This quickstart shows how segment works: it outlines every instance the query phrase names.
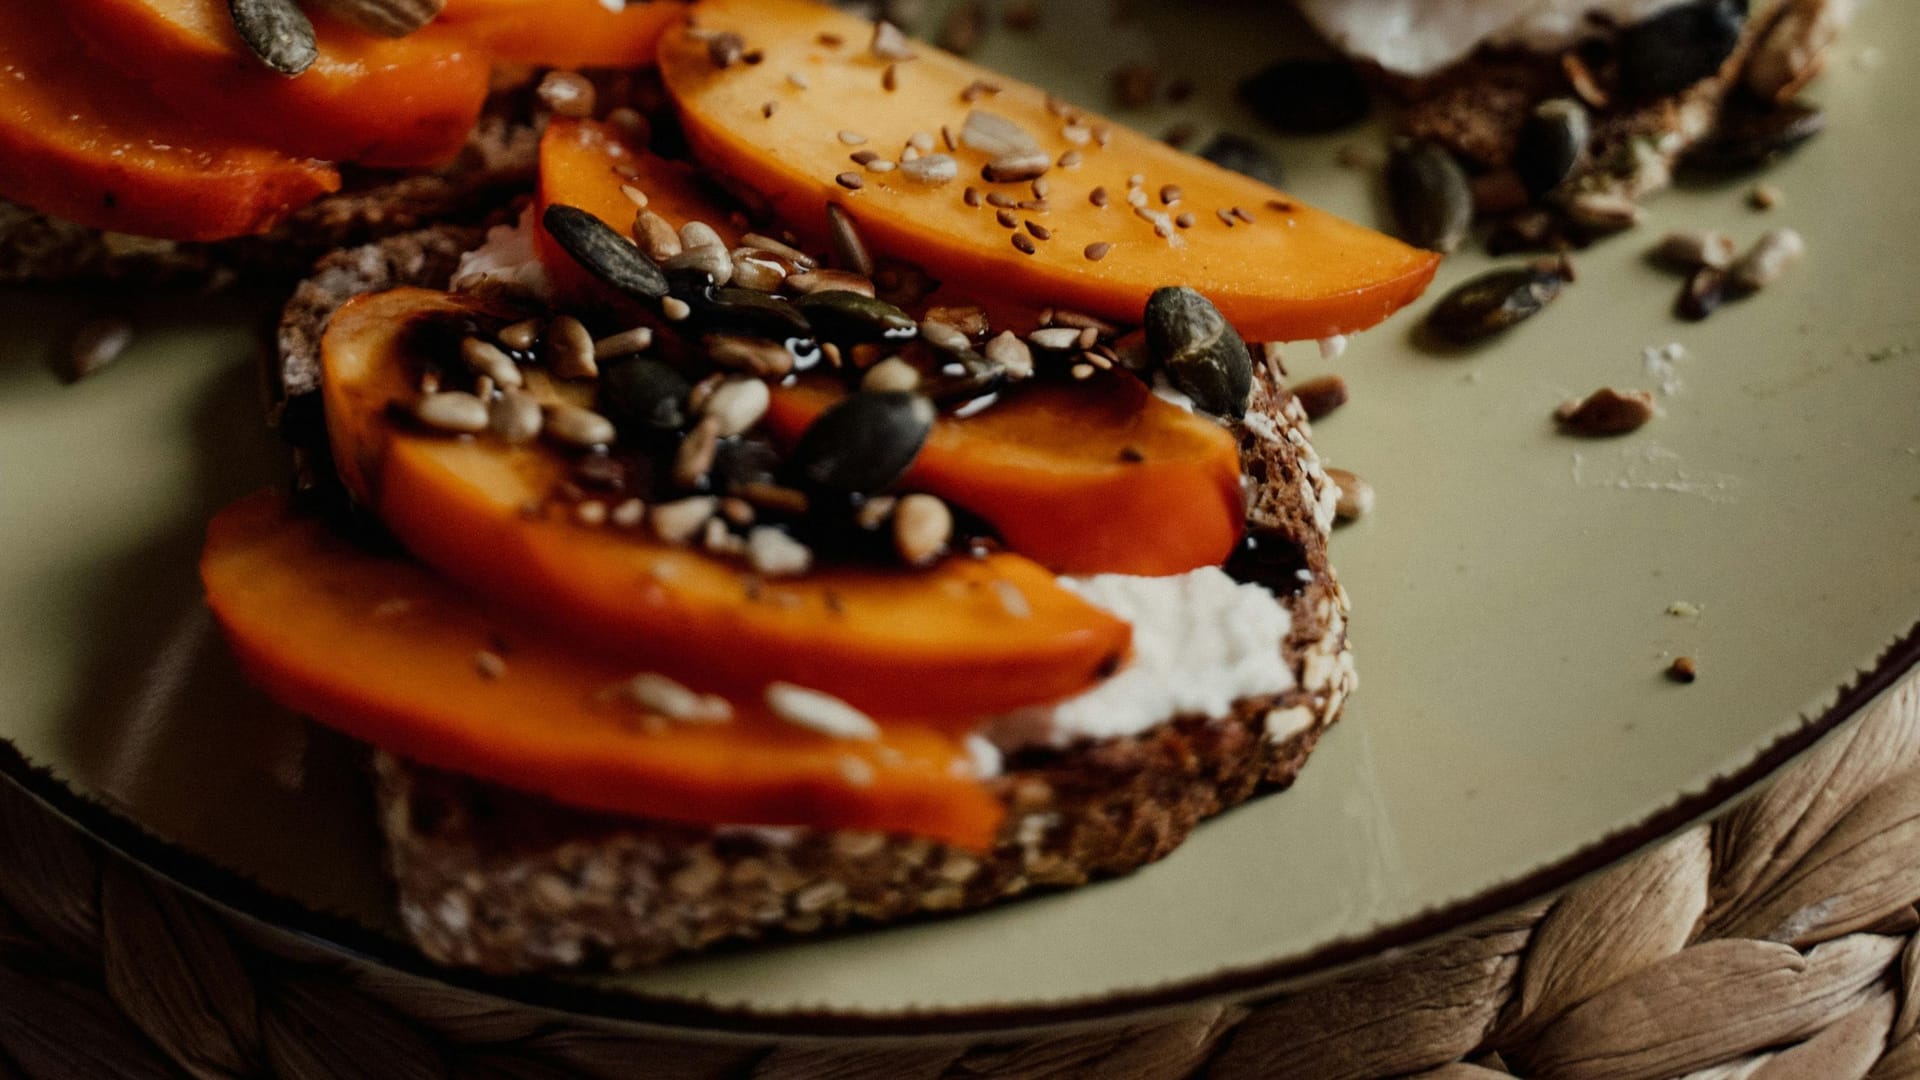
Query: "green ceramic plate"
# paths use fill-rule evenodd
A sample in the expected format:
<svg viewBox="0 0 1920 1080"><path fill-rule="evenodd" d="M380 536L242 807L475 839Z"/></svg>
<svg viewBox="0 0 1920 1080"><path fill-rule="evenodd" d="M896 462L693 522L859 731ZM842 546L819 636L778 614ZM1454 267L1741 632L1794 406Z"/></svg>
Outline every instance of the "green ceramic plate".
<svg viewBox="0 0 1920 1080"><path fill-rule="evenodd" d="M1374 515L1337 535L1335 557L1352 594L1363 688L1296 788L1211 823L1170 860L1124 880L954 920L728 955L596 985L609 1009L634 995L765 1014L1100 1010L1265 982L1455 924L1467 914L1559 885L1725 799L1811 735L1859 675L1880 663L1920 614L1920 202L1913 197L1920 66L1871 61L1920 47L1920 6L1870 4L1818 92L1833 114L1832 132L1769 175L1786 202L1766 215L1747 208L1742 184L1681 190L1654 203L1648 227L1582 255L1580 282L1545 316L1474 355L1439 359L1412 346L1413 312L1366 336L1338 363L1355 397L1319 434L1326 457L1371 479L1380 495ZM365 795L347 747L276 709L239 679L201 611L193 569L202 523L221 502L279 475L284 463L261 422L256 328L271 304L132 298L140 342L120 364L76 387L55 380L47 357L97 298L0 295L0 733L59 781L151 833L148 854L242 905L260 899L204 868L226 867L305 908L348 916L328 930L406 963L392 929ZM1252 129L1230 88L1296 32L1265 4L1157 5L1119 27L1092 1L1053 5L1036 36L997 35L988 59L1089 103L1103 102L1112 64L1135 59L1196 78L1198 95L1181 109L1131 118L1145 128ZM1642 257L1664 227L1714 225L1747 239L1778 223L1804 232L1811 257L1777 288L1695 326L1667 314L1677 284ZM1656 422L1625 440L1580 443L1555 433L1548 413L1561 399L1605 385L1656 388L1645 350L1682 345ZM1362 220L1376 221L1370 177L1334 163L1342 137L1280 146L1297 193ZM1701 679L1682 688L1660 674L1676 653L1698 657ZM1468 254L1443 268L1442 289L1488 265ZM1311 344L1288 351L1296 376L1325 369Z"/></svg>

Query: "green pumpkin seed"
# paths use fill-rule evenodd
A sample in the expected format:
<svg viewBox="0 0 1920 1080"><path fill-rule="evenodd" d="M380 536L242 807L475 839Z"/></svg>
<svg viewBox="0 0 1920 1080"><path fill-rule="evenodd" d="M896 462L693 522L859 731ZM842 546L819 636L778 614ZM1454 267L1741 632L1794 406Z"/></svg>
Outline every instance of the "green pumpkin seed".
<svg viewBox="0 0 1920 1080"><path fill-rule="evenodd" d="M1739 44L1747 20L1748 0L1693 0L1632 25L1621 34L1618 43L1620 89L1630 99L1643 100L1674 95L1717 73Z"/></svg>
<svg viewBox="0 0 1920 1080"><path fill-rule="evenodd" d="M599 403L603 411L625 432L675 432L687 424L687 405L691 390L689 383L676 369L661 361L650 359L635 359L614 365L603 373L600 385Z"/></svg>
<svg viewBox="0 0 1920 1080"><path fill-rule="evenodd" d="M795 304L822 339L844 344L851 343L910 340L918 333L918 323L899 308L880 300L849 291L830 290L801 297Z"/></svg>
<svg viewBox="0 0 1920 1080"><path fill-rule="evenodd" d="M795 448L790 464L803 488L847 495L870 495L886 490L908 471L925 443L937 414L931 400L913 392L862 392L849 396L826 411L808 428Z"/></svg>
<svg viewBox="0 0 1920 1080"><path fill-rule="evenodd" d="M1557 298L1566 281L1560 273L1537 267L1506 267L1483 274L1459 286L1445 296L1428 315L1427 323L1431 330L1445 340L1460 344L1471 343L1504 331L1536 314Z"/></svg>
<svg viewBox="0 0 1920 1080"><path fill-rule="evenodd" d="M1521 129L1512 164L1531 197L1537 201L1559 188L1568 180L1585 156L1591 133L1591 123L1587 110L1577 101L1566 97L1544 101L1534 109Z"/></svg>
<svg viewBox="0 0 1920 1080"><path fill-rule="evenodd" d="M587 211L567 205L554 205L543 214L542 223L549 233L581 266L609 285L634 297L652 301L663 299L669 292L668 281L662 270L631 241Z"/></svg>
<svg viewBox="0 0 1920 1080"><path fill-rule="evenodd" d="M1473 222L1474 204L1471 183L1462 167L1448 151L1432 143L1408 142L1396 146L1388 162L1386 176L1389 198L1401 238L1414 245L1442 253L1451 253L1464 241Z"/></svg>
<svg viewBox="0 0 1920 1080"><path fill-rule="evenodd" d="M316 61L318 54L317 41L312 23L294 0L228 0L232 20L243 42L266 66L283 75L291 77L302 74Z"/></svg>
<svg viewBox="0 0 1920 1080"><path fill-rule="evenodd" d="M701 332L758 336L777 339L809 338L814 334L808 316L786 298L750 289L734 287L712 289L704 301L694 304Z"/></svg>
<svg viewBox="0 0 1920 1080"><path fill-rule="evenodd" d="M1186 287L1163 287L1151 295L1145 313L1145 330L1151 355L1165 368L1171 383L1207 413L1234 418L1244 417L1250 399L1252 383L1252 360L1246 345L1213 304L1196 291Z"/></svg>

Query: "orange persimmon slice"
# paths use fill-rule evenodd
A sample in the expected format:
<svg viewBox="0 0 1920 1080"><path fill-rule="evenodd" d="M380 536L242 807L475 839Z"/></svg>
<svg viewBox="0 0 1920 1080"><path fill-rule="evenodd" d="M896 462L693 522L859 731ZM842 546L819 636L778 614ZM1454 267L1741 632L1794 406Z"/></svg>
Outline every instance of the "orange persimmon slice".
<svg viewBox="0 0 1920 1080"><path fill-rule="evenodd" d="M791 825L915 834L978 849L990 845L1004 810L972 774L956 736L909 725L884 725L874 741L826 737L779 720L758 704L737 705L732 722L697 724L644 715L614 692L639 671L560 646L519 619L484 610L466 594L410 562L365 552L313 519L293 516L276 494L264 493L234 503L213 520L200 567L208 602L247 675L278 701L339 730L408 758L590 809L704 824Z"/></svg>
<svg viewBox="0 0 1920 1080"><path fill-rule="evenodd" d="M900 487L939 495L991 522L1010 549L1062 573L1168 575L1225 562L1242 535L1245 511L1237 443L1220 425L1160 400L1132 375L1107 374L1080 383L1039 385L1013 390L1006 399L971 417L941 419ZM791 443L842 394L835 387L812 382L777 390L767 423L778 436Z"/></svg>
<svg viewBox="0 0 1920 1080"><path fill-rule="evenodd" d="M386 167L409 167L442 163L461 150L489 92L490 60L484 49L443 28L431 26L406 37L391 40L318 15L315 20L320 55L308 70L292 79L269 70L248 52L233 26L226 0L63 0L59 8L100 61L151 87L155 96L184 115L293 154Z"/></svg>
<svg viewBox="0 0 1920 1080"><path fill-rule="evenodd" d="M56 11L34 4L0 3L0 196L93 228L186 241L207 241L266 231L293 210L339 187L339 173L322 163L295 158L249 141L219 134L165 110L140 85L103 70Z"/></svg>
<svg viewBox="0 0 1920 1080"><path fill-rule="evenodd" d="M824 691L876 714L918 718L960 731L995 713L1067 697L1096 684L1129 650L1131 627L1065 591L1041 566L1018 556L955 557L926 572L830 566L796 579L756 581L742 564L655 540L645 533L576 525L560 510L540 512L568 473L566 462L548 448L414 434L389 420L389 404L412 396L405 351L421 318L487 316L485 306L467 298L412 289L360 297L336 313L323 340L324 386L330 436L342 478L410 552L441 573L583 643L737 695L753 696L772 680Z"/></svg>
<svg viewBox="0 0 1920 1080"><path fill-rule="evenodd" d="M842 204L875 252L909 259L940 279L1137 323L1154 288L1186 284L1210 298L1248 341L1299 340L1349 333L1372 326L1417 297L1431 281L1440 257L1306 206L1279 191L1088 115L1068 113L1041 91L916 42L914 60L889 61L872 55L873 24L805 0L702 0L693 8L697 29L670 29L661 40L660 69L695 155L708 167L759 193L793 228L821 232L828 203ZM1049 164L1042 197L1025 181L989 184L981 176L990 155L963 145L952 152L959 175L945 183L916 179L907 167L876 173L848 161L853 144L891 161L904 158L911 139L947 154L942 131L960 139L971 109L993 114L1020 127ZM713 34L736 32L759 62L718 65L708 44ZM1030 204L1012 209L1014 228L999 224L995 206L962 197L968 187ZM1141 193L1140 213L1128 202L1133 189Z"/></svg>
<svg viewBox="0 0 1920 1080"><path fill-rule="evenodd" d="M659 38L669 26L685 20L687 8L681 0L636 0L615 11L599 0L449 0L439 18L440 24L483 47L503 61L566 68L589 67L635 68L652 64Z"/></svg>

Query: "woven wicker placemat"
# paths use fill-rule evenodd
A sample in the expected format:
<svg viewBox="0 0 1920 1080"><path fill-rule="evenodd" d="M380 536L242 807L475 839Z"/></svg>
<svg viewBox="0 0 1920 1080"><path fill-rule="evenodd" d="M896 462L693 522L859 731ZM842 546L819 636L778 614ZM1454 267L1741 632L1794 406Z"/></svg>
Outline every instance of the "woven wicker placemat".
<svg viewBox="0 0 1920 1080"><path fill-rule="evenodd" d="M1450 1080L1516 1075L1544 1080L1888 1080L1920 1075L1920 677L1916 675L1802 758L1752 798L1562 895L1489 920L1463 935L1387 957L1302 992L1053 1033L890 1040L664 1037L655 1031L518 1004L371 965L187 894L70 827L7 783L0 790L0 1080L145 1077L411 1078L415 1077L938 1080L942 1078L1091 1076L1115 1080L1171 1080L1184 1077L1343 1080L1412 1076Z"/></svg>

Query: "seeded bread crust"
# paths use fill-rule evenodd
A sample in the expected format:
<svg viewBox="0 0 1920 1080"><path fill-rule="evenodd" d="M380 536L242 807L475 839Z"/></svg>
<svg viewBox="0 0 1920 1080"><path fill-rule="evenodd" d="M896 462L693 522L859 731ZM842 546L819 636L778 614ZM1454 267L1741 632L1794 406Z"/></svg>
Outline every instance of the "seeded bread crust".
<svg viewBox="0 0 1920 1080"><path fill-rule="evenodd" d="M968 910L1036 891L1065 888L1131 871L1171 853L1204 820L1259 794L1289 787L1356 684L1346 633L1347 599L1326 562L1326 541L1336 493L1307 441L1307 420L1296 401L1263 381L1250 426L1241 432L1245 472L1254 482L1251 513L1299 543L1312 579L1290 603L1294 629L1283 649L1298 685L1283 695L1241 702L1226 720L1179 716L1139 736L1012 752L991 788L1008 813L992 851L976 854L924 839L868 832L700 827L591 813L376 753L378 802L403 923L419 947L437 962L505 973L569 967L631 969L728 941L775 938Z"/></svg>

